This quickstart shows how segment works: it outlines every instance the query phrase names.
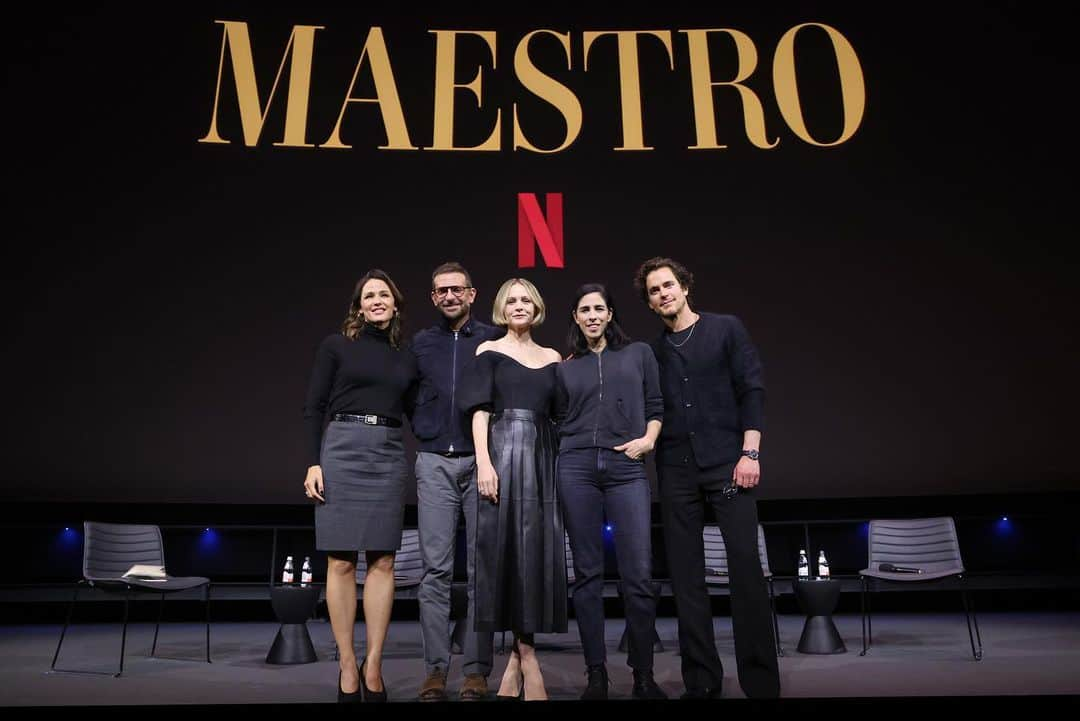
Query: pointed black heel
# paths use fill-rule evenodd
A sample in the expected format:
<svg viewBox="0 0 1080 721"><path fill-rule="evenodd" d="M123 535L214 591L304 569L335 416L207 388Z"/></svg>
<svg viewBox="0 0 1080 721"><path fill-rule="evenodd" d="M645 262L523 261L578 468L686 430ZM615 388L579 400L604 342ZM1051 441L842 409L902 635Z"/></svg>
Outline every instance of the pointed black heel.
<svg viewBox="0 0 1080 721"><path fill-rule="evenodd" d="M370 689L366 686L366 679L364 671L366 664L366 658L359 668L360 679L360 689L365 703L385 703L389 700L387 694L384 681L383 685L383 690L377 692Z"/></svg>
<svg viewBox="0 0 1080 721"><path fill-rule="evenodd" d="M356 691L349 693L343 691L341 687L341 673L339 670L339 674L337 690L337 703L360 703L362 700L362 693L360 688ZM363 679L362 674L360 678L362 688Z"/></svg>

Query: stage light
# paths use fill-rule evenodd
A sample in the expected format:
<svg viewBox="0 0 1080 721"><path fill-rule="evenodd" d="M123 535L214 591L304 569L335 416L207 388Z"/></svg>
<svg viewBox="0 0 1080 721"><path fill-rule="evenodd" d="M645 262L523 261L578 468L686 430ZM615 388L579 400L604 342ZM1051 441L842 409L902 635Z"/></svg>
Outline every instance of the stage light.
<svg viewBox="0 0 1080 721"><path fill-rule="evenodd" d="M1008 520L1009 520L1007 516L1004 516L1000 519L1004 522L1008 522Z"/></svg>
<svg viewBox="0 0 1080 721"><path fill-rule="evenodd" d="M209 527L205 527L200 537L199 545L202 551L212 551L217 550L219 540L217 532L213 529Z"/></svg>
<svg viewBox="0 0 1080 721"><path fill-rule="evenodd" d="M65 526L60 533L58 541L61 546L70 549L74 548L80 544L80 534L73 528L69 526Z"/></svg>
<svg viewBox="0 0 1080 721"><path fill-rule="evenodd" d="M613 531L613 527L610 523L605 526L605 530L610 533L611 532Z"/></svg>

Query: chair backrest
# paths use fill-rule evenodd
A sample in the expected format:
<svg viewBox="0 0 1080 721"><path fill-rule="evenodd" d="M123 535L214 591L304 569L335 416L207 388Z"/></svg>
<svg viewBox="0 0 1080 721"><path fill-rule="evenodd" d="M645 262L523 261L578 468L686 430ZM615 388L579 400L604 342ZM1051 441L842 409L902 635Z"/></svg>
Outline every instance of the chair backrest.
<svg viewBox="0 0 1080 721"><path fill-rule="evenodd" d="M718 527L714 525L705 525L703 529L703 537L706 573L706 582L712 584L727 584L729 568L726 547L721 533ZM772 576L769 564L763 528L759 523L757 530L758 553L763 575L767 578Z"/></svg>
<svg viewBox="0 0 1080 721"><path fill-rule="evenodd" d="M153 525L117 524L86 521L84 525L83 576L88 581L117 581L135 564L164 566L163 542L159 527Z"/></svg>
<svg viewBox="0 0 1080 721"><path fill-rule="evenodd" d="M420 548L419 533L418 529L403 529L400 549L396 552L394 565L395 587L400 588L418 585L421 581L423 576L423 563ZM356 582L359 586L366 582L367 568L365 555L362 551L358 556L356 574Z"/></svg>
<svg viewBox="0 0 1080 721"><path fill-rule="evenodd" d="M576 580L576 576L574 568L574 561L568 533L564 532L565 557L567 580L568 586L573 584Z"/></svg>
<svg viewBox="0 0 1080 721"><path fill-rule="evenodd" d="M870 569L878 570L881 563L891 563L898 566L919 567L926 573L939 573L948 571L962 573L963 567L955 524L951 517L887 520L871 520L869 524L868 555Z"/></svg>

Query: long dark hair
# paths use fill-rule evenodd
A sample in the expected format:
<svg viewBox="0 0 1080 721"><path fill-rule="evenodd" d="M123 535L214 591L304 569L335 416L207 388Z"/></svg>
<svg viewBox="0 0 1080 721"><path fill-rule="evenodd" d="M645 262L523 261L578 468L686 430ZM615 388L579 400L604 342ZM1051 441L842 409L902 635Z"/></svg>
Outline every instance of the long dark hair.
<svg viewBox="0 0 1080 721"><path fill-rule="evenodd" d="M615 304L605 285L597 283L586 283L578 288L574 294L574 300L571 306L572 316L576 314L577 308L580 301L584 296L595 292L602 296L606 305L613 315L604 332L607 347L613 350L618 350L631 342L631 338L625 333L619 324L615 312ZM587 339L576 322L572 318L567 337L567 346L572 357L580 357L590 352Z"/></svg>
<svg viewBox="0 0 1080 721"><path fill-rule="evenodd" d="M342 334L354 341L363 332L365 323L361 307L361 295L364 287L369 281L377 279L386 283L389 288L395 303L395 313L391 320L387 330L391 346L396 349L400 348L403 334L404 310L405 300L403 295L388 274L380 269L371 269L356 283L341 330Z"/></svg>

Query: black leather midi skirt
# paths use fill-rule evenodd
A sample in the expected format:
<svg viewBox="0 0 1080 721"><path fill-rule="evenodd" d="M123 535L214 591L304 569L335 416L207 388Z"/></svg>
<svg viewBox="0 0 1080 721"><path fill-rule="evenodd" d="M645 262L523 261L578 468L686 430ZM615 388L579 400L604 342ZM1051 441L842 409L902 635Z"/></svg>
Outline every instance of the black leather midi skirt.
<svg viewBox="0 0 1080 721"><path fill-rule="evenodd" d="M556 438L553 426L546 416L531 410L507 409L491 416L489 427L489 453L498 477L498 503L478 497L475 586L476 631L514 631L520 633L559 633L567 631L567 586L564 527L555 479Z"/></svg>

